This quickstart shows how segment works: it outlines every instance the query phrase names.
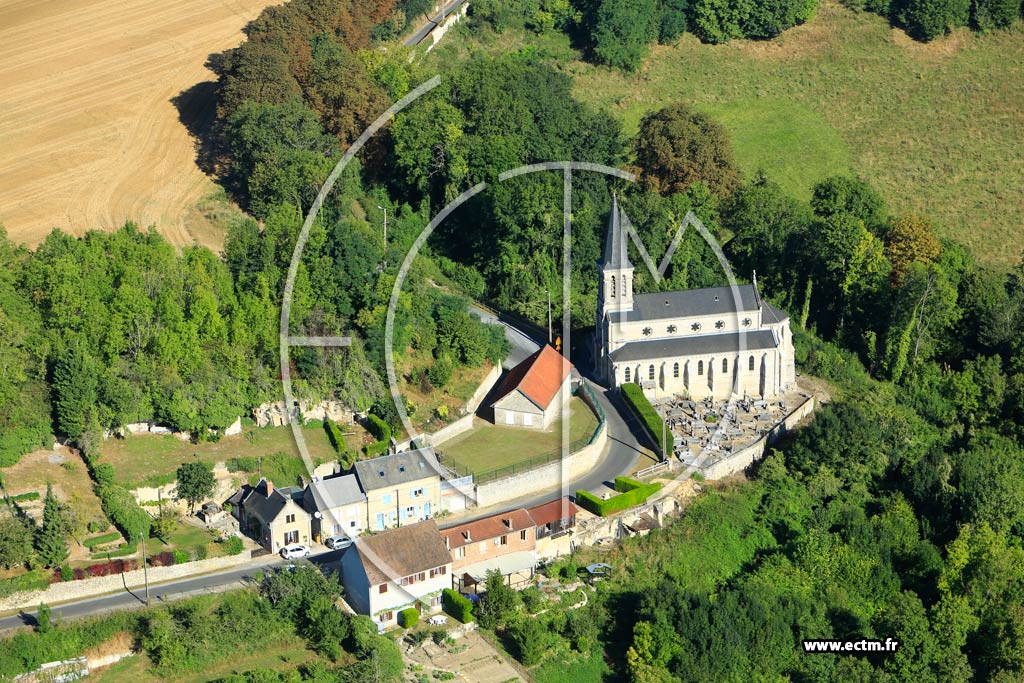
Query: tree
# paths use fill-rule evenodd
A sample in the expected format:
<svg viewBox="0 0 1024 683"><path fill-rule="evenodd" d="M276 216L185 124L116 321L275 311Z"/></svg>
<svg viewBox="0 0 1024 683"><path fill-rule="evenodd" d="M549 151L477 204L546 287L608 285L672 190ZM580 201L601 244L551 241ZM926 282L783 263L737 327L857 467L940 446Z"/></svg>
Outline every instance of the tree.
<svg viewBox="0 0 1024 683"><path fill-rule="evenodd" d="M27 566L31 563L33 552L33 539L32 526L29 520L21 515L5 514L0 517L0 566L9 569L22 566Z"/></svg>
<svg viewBox="0 0 1024 683"><path fill-rule="evenodd" d="M63 510L52 489L52 485L48 484L44 502L42 525L37 530L35 540L35 547L38 559L44 567L51 568L60 566L67 558L70 553L65 539L66 523Z"/></svg>
<svg viewBox="0 0 1024 683"><path fill-rule="evenodd" d="M833 176L817 184L813 189L810 205L815 214L822 218L826 218L839 214L850 214L864 222L865 226L877 236L882 236L886 218L886 209L883 199L863 180L840 176Z"/></svg>
<svg viewBox="0 0 1024 683"><path fill-rule="evenodd" d="M98 400L99 372L95 359L87 351L87 342L75 337L69 348L60 357L54 366L52 388L55 398L58 428L71 439L77 438L86 428L86 420L90 409L96 405Z"/></svg>
<svg viewBox="0 0 1024 683"><path fill-rule="evenodd" d="M151 526L151 533L157 538L168 544L171 534L178 528L178 516L174 509L167 507L160 512L154 520Z"/></svg>
<svg viewBox="0 0 1024 683"><path fill-rule="evenodd" d="M631 71L638 69L647 53L650 44L657 38L659 31L659 17L657 0L596 0L590 4L584 20L591 43L592 54L598 62Z"/></svg>
<svg viewBox="0 0 1024 683"><path fill-rule="evenodd" d="M51 609L46 603L40 603L37 609L36 620L36 624L35 628L38 633L43 634L49 633L52 629L51 618Z"/></svg>
<svg viewBox="0 0 1024 683"><path fill-rule="evenodd" d="M968 25L970 0L895 0L896 18L911 36L919 40L928 41L948 33L951 28Z"/></svg>
<svg viewBox="0 0 1024 683"><path fill-rule="evenodd" d="M890 278L893 287L899 287L911 263L933 261L941 254L941 245L930 223L924 218L915 214L903 215L894 222L886 238L885 251L892 267Z"/></svg>
<svg viewBox="0 0 1024 683"><path fill-rule="evenodd" d="M519 596L505 581L499 570L489 570L486 576L486 591L480 602L479 607L474 610L478 622L483 628L493 629L505 623L515 612L519 604Z"/></svg>
<svg viewBox="0 0 1024 683"><path fill-rule="evenodd" d="M177 499L188 501L190 512L194 511L195 504L212 495L215 483L212 467L208 462L189 462L180 466L177 471Z"/></svg>
<svg viewBox="0 0 1024 683"><path fill-rule="evenodd" d="M1019 0L973 0L971 10L972 25L979 30L984 31L1005 28L1014 23L1020 16L1022 7Z"/></svg>
<svg viewBox="0 0 1024 683"><path fill-rule="evenodd" d="M641 122L636 141L636 157L643 181L647 186L663 195L687 190L694 182L703 182L715 195L727 195L737 184L738 172L734 164L731 147L725 129L705 115L691 111L685 104L678 103L646 115Z"/></svg>

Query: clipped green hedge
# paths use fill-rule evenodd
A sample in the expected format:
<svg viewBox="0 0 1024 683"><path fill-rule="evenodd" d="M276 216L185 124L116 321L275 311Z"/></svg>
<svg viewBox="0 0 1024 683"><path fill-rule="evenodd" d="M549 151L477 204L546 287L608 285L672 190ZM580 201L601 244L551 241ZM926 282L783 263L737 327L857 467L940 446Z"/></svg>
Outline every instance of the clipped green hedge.
<svg viewBox="0 0 1024 683"><path fill-rule="evenodd" d="M388 442L392 434L390 426L378 416L371 413L367 416L366 423L366 428L374 437L378 441Z"/></svg>
<svg viewBox="0 0 1024 683"><path fill-rule="evenodd" d="M453 589L445 588L442 592L442 604L444 611L462 623L468 623L473 620L473 606L470 600Z"/></svg>
<svg viewBox="0 0 1024 683"><path fill-rule="evenodd" d="M624 383L620 389L623 397L638 415L647 427L656 444L662 439L663 429L663 421L638 384L632 383ZM661 454L670 453L668 442L670 436L669 430L664 429L665 440L661 445Z"/></svg>
<svg viewBox="0 0 1024 683"><path fill-rule="evenodd" d="M112 532L85 539L82 544L90 550L98 546L115 541L121 538L121 535L117 532Z"/></svg>
<svg viewBox="0 0 1024 683"><path fill-rule="evenodd" d="M594 514L604 517L642 504L652 495L663 487L660 483L645 484L636 480L618 476L615 480L615 489L621 493L606 500L582 490L576 492L576 503Z"/></svg>
<svg viewBox="0 0 1024 683"><path fill-rule="evenodd" d="M326 418L323 422L323 426L326 432L328 438L332 446L339 455L344 455L346 451L346 445L341 430L335 422Z"/></svg>
<svg viewBox="0 0 1024 683"><path fill-rule="evenodd" d="M406 629L414 628L418 623L420 614L418 610L414 608L407 608L399 612L398 617L399 624Z"/></svg>
<svg viewBox="0 0 1024 683"><path fill-rule="evenodd" d="M9 497L9 500L14 503L32 501L40 499L40 494L34 490L30 492L24 493Z"/></svg>

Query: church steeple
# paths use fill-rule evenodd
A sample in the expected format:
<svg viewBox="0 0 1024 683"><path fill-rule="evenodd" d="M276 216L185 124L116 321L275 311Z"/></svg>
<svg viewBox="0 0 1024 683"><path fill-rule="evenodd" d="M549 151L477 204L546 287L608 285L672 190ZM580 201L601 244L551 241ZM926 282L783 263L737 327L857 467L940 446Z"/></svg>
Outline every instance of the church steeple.
<svg viewBox="0 0 1024 683"><path fill-rule="evenodd" d="M633 275L634 269L629 259L625 232L622 227L620 212L617 202L617 196L613 193L612 206L605 237L604 249L599 266L601 280L599 290L599 319L606 313L616 311L631 311L633 307Z"/></svg>

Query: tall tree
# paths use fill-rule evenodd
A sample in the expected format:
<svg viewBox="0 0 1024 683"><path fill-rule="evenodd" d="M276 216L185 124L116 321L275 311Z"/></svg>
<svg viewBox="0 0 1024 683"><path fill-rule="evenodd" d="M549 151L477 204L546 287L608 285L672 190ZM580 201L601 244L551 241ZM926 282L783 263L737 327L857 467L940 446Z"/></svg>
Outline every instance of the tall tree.
<svg viewBox="0 0 1024 683"><path fill-rule="evenodd" d="M50 568L60 566L68 557L69 551L65 538L67 525L62 507L53 492L52 485L48 484L44 502L43 518L41 526L37 530L35 540L35 547L38 559L44 567Z"/></svg>
<svg viewBox="0 0 1024 683"><path fill-rule="evenodd" d="M177 480L176 492L177 498L188 502L191 513L197 503L212 495L215 483L212 467L209 463L201 462L189 462L180 466L176 472Z"/></svg>

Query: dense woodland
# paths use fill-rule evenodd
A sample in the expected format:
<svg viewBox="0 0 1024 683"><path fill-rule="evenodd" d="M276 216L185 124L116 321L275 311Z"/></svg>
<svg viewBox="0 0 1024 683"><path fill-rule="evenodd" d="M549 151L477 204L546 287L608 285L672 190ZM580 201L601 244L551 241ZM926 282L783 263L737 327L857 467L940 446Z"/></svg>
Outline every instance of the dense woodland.
<svg viewBox="0 0 1024 683"><path fill-rule="evenodd" d="M292 332L353 335L356 343L346 351L294 350L303 395L336 397L361 410L386 397L382 376L385 309L401 259L433 213L481 180L492 185L441 225L406 281L397 318L395 348L422 351L431 383L442 387L452 366L500 359L502 334L473 321L462 293L541 323L546 317L548 292L561 315L561 175L533 174L497 184L498 172L533 162L560 159L593 161L637 171L637 186L582 172L574 176L571 313L581 331L594 322L597 260L612 189L653 254L663 253L683 216L692 209L717 237L741 280L756 270L763 294L791 313L801 371L829 382L832 402L744 481L707 492L673 526L615 550L613 576L583 610L529 617L530 597L495 597L481 619L541 681L616 679L637 681L1024 681L1024 266L1007 273L982 267L963 246L938 238L926 215L893 215L869 185L853 177L823 178L807 203L785 195L768 177L745 177L737 170L727 134L718 123L682 102L648 114L630 139L614 119L573 99L570 78L542 55L528 50L454 64L436 90L399 115L336 185L311 233L295 289ZM421 9L412 4L294 1L261 14L244 45L219 57L220 105L209 148L225 188L255 217L232 224L221 256L195 247L177 252L156 235L134 228L76 239L55 232L33 252L0 239L0 461L7 465L54 433L87 443L99 430L150 417L202 435L277 393L279 302L296 235L314 194L345 148L388 104L427 77L391 39ZM474 3L474 22L576 32L597 61L633 69L650 43L691 30L707 42L772 35L811 16L816 3L538 1L530 3ZM864 6L927 38L961 23L988 30L1013 19L1020 3L926 1ZM147 619L142 642L158 667L186 655L189 630L210 625L185 609ZM723 277L712 254L692 232L675 256L663 286L671 289L719 284ZM801 638L895 637L903 644L896 656L802 655ZM353 623L315 641L347 642L357 636ZM326 672L298 672L289 679L335 680ZM638 268L638 292L655 286ZM380 206L388 209L388 239L384 242ZM264 673L236 680L277 680Z"/></svg>

